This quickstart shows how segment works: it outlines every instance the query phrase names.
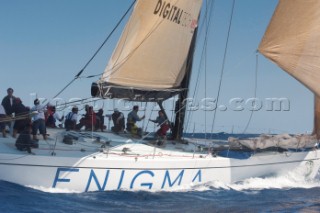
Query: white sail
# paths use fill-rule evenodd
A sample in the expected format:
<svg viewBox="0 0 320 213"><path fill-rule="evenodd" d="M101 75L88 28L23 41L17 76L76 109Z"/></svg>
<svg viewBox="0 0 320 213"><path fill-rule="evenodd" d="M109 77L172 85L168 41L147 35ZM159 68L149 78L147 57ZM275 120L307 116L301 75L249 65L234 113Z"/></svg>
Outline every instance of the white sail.
<svg viewBox="0 0 320 213"><path fill-rule="evenodd" d="M114 52L99 83L102 84L105 82L109 85L115 85L124 88L132 88L146 90L162 90L179 88L186 71L186 64L192 39L197 25L200 9L202 4L202 0L138 0L136 4L133 12L125 28Z"/></svg>
<svg viewBox="0 0 320 213"><path fill-rule="evenodd" d="M307 87L318 96L320 96L320 15L320 0L280 0L272 19L269 25L259 47L259 51L265 56L274 62L283 69Z"/></svg>

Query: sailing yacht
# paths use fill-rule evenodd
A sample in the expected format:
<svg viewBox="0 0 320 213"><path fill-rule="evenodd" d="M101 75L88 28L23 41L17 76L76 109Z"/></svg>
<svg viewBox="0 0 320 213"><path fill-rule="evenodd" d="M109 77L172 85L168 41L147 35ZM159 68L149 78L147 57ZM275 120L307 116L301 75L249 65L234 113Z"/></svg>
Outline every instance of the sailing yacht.
<svg viewBox="0 0 320 213"><path fill-rule="evenodd" d="M266 177L299 169L306 179L312 179L317 176L320 165L320 153L317 142L319 136L320 88L316 82L320 82L320 67L318 42L320 35L319 25L320 21L320 2L316 0L280 0L275 12L259 47L260 52L311 90L315 95L315 127L313 135L293 136L264 136L244 140L232 139L222 145L213 140L200 143L196 140L183 140L183 126L186 109L185 100L188 96L189 86L197 34L198 22L203 0L137 0L130 18L122 34L104 73L98 81L92 84L91 90L92 96L107 99L125 99L129 101L154 102L165 111L163 104L169 97L178 96L175 113L175 120L172 126L172 137L166 141L165 146L158 146L142 138L131 137L127 134L114 134L110 132L67 131L59 129L49 129L50 136L48 140L40 140L38 149L33 149L31 154L17 150L14 138L1 138L0 149L0 179L6 181L39 188L65 189L78 192L120 190L176 190L184 187L204 184L214 181L230 183L244 180L253 177ZM263 146L267 142L272 145Z"/></svg>

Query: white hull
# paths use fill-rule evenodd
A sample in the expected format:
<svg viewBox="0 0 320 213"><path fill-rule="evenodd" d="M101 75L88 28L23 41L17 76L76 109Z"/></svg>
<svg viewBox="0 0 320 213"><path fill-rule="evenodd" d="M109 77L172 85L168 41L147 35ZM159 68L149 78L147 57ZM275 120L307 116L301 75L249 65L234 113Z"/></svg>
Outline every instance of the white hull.
<svg viewBox="0 0 320 213"><path fill-rule="evenodd" d="M315 177L320 167L320 150L305 152L264 152L256 154L246 159L240 159L221 157L215 157L207 153L192 152L189 147L196 147L190 144L185 146L180 144L174 145L168 145L164 148L156 148L145 144L129 143L122 144L102 150L100 143L89 141L81 138L75 145L67 145L59 141L59 137L55 137L58 141L55 147L55 140L41 141L39 149L33 149L34 155L19 151L14 146L14 140L10 138L1 140L0 169L0 179L27 186L61 189L66 189L79 192L90 191L121 190L173 190L192 185L202 184L213 181L219 181L229 183L243 180L252 177L261 177L284 173L297 169L301 169L303 175L310 179ZM109 133L101 133L101 138L114 138L112 144L125 139Z"/></svg>

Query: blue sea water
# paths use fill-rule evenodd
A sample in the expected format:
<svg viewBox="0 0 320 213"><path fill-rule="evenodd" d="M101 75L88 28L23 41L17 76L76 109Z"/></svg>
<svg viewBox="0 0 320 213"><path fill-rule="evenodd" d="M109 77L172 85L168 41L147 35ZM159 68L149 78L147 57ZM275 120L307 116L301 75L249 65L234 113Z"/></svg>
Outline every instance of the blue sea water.
<svg viewBox="0 0 320 213"><path fill-rule="evenodd" d="M320 185L313 187L298 187L271 188L267 180L265 187L257 189L249 187L245 189L211 186L205 186L201 189L196 189L177 192L149 192L139 191L135 192L123 191L100 192L80 193L49 193L5 182L0 182L0 212L78 212L181 212L320 212ZM260 179L260 188L264 183Z"/></svg>
<svg viewBox="0 0 320 213"><path fill-rule="evenodd" d="M99 192L76 193L69 191L54 191L51 189L36 189L5 182L0 180L0 213L13 212L52 212L56 213L61 212L163 212L194 212L198 213L203 212L320 212L320 174L315 180L306 180L297 173L293 172L283 176L279 176L264 178L251 178L235 184L226 184L219 182L214 182L203 185L184 188L176 192L117 191Z"/></svg>

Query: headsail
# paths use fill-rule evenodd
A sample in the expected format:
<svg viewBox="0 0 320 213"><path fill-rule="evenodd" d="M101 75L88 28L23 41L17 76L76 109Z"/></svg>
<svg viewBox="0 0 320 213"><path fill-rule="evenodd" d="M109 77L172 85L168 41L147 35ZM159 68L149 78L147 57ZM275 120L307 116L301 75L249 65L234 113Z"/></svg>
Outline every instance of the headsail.
<svg viewBox="0 0 320 213"><path fill-rule="evenodd" d="M259 47L259 51L266 57L275 62L279 66L307 87L319 97L320 97L320 0L280 0L275 12L264 36Z"/></svg>
<svg viewBox="0 0 320 213"><path fill-rule="evenodd" d="M98 82L99 91L92 91L94 96L99 95L106 98L125 98L131 100L150 101L155 100L164 100L186 89L181 87L181 83L186 73L186 64L191 42L196 28L202 0L138 0L136 4L133 12L127 24L108 64L102 77Z"/></svg>

